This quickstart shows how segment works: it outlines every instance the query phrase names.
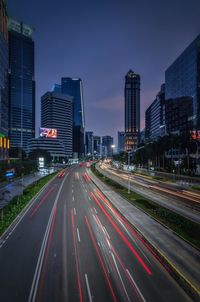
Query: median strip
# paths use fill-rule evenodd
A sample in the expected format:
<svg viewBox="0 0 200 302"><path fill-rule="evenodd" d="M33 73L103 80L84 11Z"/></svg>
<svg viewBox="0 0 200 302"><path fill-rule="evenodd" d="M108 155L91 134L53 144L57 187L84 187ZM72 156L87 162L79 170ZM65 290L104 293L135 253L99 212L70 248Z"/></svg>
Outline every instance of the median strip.
<svg viewBox="0 0 200 302"><path fill-rule="evenodd" d="M57 173L58 172L56 172L46 176L39 180L29 186L24 190L22 195L16 196L12 199L10 203L6 205L3 209L0 210L0 235L4 234L3 233L11 224L22 211L36 195Z"/></svg>
<svg viewBox="0 0 200 302"><path fill-rule="evenodd" d="M109 186L117 193L134 205L156 220L163 225L171 229L178 235L196 248L200 250L200 225L168 209L163 207L156 203L150 200L146 199L140 195L132 191L129 193L127 192L127 188L119 184L115 181L105 176L96 169L95 165L92 165L91 169L94 174L103 182Z"/></svg>

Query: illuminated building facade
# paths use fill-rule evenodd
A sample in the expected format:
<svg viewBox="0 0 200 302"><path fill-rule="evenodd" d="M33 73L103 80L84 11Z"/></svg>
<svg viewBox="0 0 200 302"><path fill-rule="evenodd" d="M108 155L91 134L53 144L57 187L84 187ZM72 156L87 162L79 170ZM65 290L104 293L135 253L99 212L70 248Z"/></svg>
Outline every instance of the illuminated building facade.
<svg viewBox="0 0 200 302"><path fill-rule="evenodd" d="M125 104L125 151L130 151L136 148L137 147L140 130L140 76L132 71L133 70L129 70L125 77L125 86L124 90Z"/></svg>
<svg viewBox="0 0 200 302"><path fill-rule="evenodd" d="M68 96L64 95L60 93L52 92L48 92L41 97L41 124L42 128L48 128L57 130L57 139L61 140L65 147L65 156L72 157L72 99ZM55 141L56 144L56 138Z"/></svg>

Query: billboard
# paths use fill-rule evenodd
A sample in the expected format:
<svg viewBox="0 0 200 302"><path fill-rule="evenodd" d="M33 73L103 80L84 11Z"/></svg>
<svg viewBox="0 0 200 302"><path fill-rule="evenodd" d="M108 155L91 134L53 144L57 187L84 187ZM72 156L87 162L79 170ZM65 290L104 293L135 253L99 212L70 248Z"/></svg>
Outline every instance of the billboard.
<svg viewBox="0 0 200 302"><path fill-rule="evenodd" d="M57 129L47 128L40 128L40 137L53 138L57 138Z"/></svg>
<svg viewBox="0 0 200 302"><path fill-rule="evenodd" d="M191 135L193 140L200 140L200 130L196 130L198 131L191 131Z"/></svg>

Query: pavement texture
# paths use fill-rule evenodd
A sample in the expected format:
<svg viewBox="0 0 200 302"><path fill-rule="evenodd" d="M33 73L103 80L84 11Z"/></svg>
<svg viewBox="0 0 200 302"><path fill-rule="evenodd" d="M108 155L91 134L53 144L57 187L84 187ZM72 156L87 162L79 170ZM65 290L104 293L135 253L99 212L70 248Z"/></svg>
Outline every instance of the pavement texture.
<svg viewBox="0 0 200 302"><path fill-rule="evenodd" d="M175 234L174 232L160 224L142 211L128 202L127 200L123 198L113 191L106 185L102 182L90 171L90 177L104 194L112 203L116 208L132 225L136 227L143 236L148 239L152 246L159 250L169 261L169 262L173 263L178 270L184 276L200 291L200 252L194 248Z"/></svg>
<svg viewBox="0 0 200 302"><path fill-rule="evenodd" d="M47 185L29 205L0 239L0 301L6 302L41 301L67 301L71 302L80 301L97 301L101 302L118 301L167 301L182 302L191 300L142 241L140 237L118 211L116 211L112 204L97 187L91 179L87 169L83 167L74 166L65 170L65 176L61 178L57 177Z"/></svg>

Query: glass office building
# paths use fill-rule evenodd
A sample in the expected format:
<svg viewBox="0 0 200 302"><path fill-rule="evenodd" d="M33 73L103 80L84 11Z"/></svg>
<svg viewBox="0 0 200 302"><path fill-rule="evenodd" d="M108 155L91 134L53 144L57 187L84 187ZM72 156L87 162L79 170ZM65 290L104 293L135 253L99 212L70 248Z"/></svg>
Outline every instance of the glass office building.
<svg viewBox="0 0 200 302"><path fill-rule="evenodd" d="M33 29L27 25L12 19L10 19L8 29L9 27L9 134L11 142L11 147L22 147L25 151L27 148L28 140L35 137L35 92L34 69L34 42L32 38Z"/></svg>
<svg viewBox="0 0 200 302"><path fill-rule="evenodd" d="M157 95L156 98L150 106L149 106L145 112L145 138L146 142L156 141L159 137L164 135L165 133L163 128L165 128L165 85L163 84L160 91Z"/></svg>
<svg viewBox="0 0 200 302"><path fill-rule="evenodd" d="M190 44L165 72L165 96L166 100L184 97L192 97L193 101L192 103L193 111L193 127L199 129L200 129L200 35L198 35L196 39Z"/></svg>
<svg viewBox="0 0 200 302"><path fill-rule="evenodd" d="M8 64L8 40L7 19L7 15L6 6L4 1L0 0L0 133L3 137L8 135L8 94L7 90L8 86L7 80Z"/></svg>
<svg viewBox="0 0 200 302"><path fill-rule="evenodd" d="M72 97L73 103L73 151L75 158L76 156L80 157L84 156L85 150L85 119L84 110L83 95L83 91L82 80L79 78L77 78L63 77L61 81L61 90L62 94L68 95Z"/></svg>

